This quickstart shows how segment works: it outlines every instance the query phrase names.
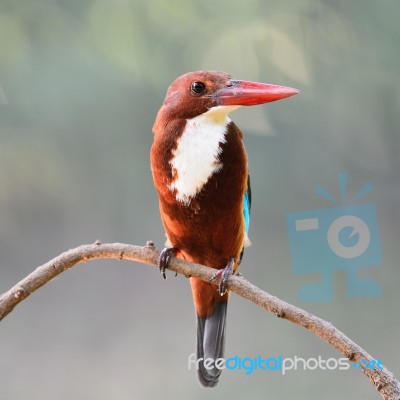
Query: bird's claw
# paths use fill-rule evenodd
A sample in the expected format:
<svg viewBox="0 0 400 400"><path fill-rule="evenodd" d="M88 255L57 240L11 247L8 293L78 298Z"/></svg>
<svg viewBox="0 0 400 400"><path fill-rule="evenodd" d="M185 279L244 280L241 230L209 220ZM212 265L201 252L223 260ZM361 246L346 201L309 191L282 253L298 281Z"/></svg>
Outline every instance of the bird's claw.
<svg viewBox="0 0 400 400"><path fill-rule="evenodd" d="M227 291L227 283L229 278L232 274L233 272L234 258L231 258L225 268L220 270L212 276L209 280L209 282L211 282L217 278L219 278L218 291L221 296L223 296Z"/></svg>
<svg viewBox="0 0 400 400"><path fill-rule="evenodd" d="M160 273L162 274L164 279L166 279L166 274L165 272L168 267L169 262L171 258L175 256L177 248L175 247L166 247L161 251L160 255L159 262L158 264Z"/></svg>

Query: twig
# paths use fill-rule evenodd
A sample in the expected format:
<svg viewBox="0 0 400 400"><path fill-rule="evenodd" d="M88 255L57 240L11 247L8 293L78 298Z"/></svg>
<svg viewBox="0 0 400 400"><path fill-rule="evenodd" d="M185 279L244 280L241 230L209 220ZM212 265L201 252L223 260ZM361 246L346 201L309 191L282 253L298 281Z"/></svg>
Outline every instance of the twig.
<svg viewBox="0 0 400 400"><path fill-rule="evenodd" d="M65 252L39 267L9 290L0 296L0 321L14 309L14 307L39 288L61 273L81 262L90 260L110 258L136 261L156 266L160 254L154 247L153 243L149 242L143 247L119 243L102 244L98 241L91 245L83 245ZM373 357L330 323L263 291L241 277L232 276L228 282L228 287L231 291L263 308L278 317L292 322L312 332L334 347L347 358L351 361L358 363L364 359L367 363L374 359ZM388 369L368 369L363 362L361 366L363 372L385 400L400 400L400 383ZM170 270L186 276L192 276L207 281L211 278L216 271L211 268L173 258L168 266Z"/></svg>

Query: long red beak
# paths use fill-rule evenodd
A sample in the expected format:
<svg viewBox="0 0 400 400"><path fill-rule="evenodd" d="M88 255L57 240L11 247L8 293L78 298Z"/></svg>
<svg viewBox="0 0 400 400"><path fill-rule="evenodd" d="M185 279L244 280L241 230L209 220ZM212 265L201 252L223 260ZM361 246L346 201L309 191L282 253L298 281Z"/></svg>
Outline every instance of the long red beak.
<svg viewBox="0 0 400 400"><path fill-rule="evenodd" d="M238 80L231 80L228 86L217 91L216 95L219 100L220 105L227 105L250 106L279 100L298 94L300 90L288 87L262 83Z"/></svg>

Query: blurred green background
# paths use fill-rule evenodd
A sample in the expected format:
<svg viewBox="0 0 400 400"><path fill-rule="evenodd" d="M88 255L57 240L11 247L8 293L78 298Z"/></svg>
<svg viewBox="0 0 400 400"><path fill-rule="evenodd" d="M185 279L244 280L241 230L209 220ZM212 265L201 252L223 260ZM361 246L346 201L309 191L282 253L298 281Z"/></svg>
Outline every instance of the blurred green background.
<svg viewBox="0 0 400 400"><path fill-rule="evenodd" d="M159 249L165 243L149 166L152 124L171 81L189 70L216 69L230 72L235 78L281 84L302 89L298 97L269 105L242 109L230 115L245 134L254 195L250 236L253 246L247 250L241 269L244 276L265 290L329 320L400 377L398 342L400 331L399 285L400 189L400 111L400 33L398 0L290 0L283 2L268 0L227 1L97 0L0 0L0 291L4 291L41 264L69 248L96 241L141 244L152 238ZM217 389L207 391L198 387L195 372L188 370L187 358L195 349L195 319L188 280L180 276L163 281L155 269L126 262L96 261L71 269L30 297L0 324L0 399L104 399L247 398L296 399L381 398L360 371L294 371L282 377L278 372L258 371L246 376L243 371L224 371ZM376 280L383 290L380 298L347 298L345 271L334 272L334 300L330 303L300 303L297 290L306 282L317 282L320 276L297 276L292 273L285 218L288 212L328 207L330 203L314 194L319 183L338 196L337 173L348 172L350 196L370 181L375 188L364 200L377 205L384 263L378 268L362 269L360 276ZM306 330L275 318L234 295L229 304L226 356L257 357L342 357L339 353Z"/></svg>

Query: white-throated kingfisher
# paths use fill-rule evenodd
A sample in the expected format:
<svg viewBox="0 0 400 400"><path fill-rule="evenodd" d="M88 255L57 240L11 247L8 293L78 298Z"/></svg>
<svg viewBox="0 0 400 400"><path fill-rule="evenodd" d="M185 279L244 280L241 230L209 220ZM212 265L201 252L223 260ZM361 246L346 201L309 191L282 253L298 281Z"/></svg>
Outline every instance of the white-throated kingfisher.
<svg viewBox="0 0 400 400"><path fill-rule="evenodd" d="M215 367L207 368L202 360L209 358L214 360L223 357L228 294L226 289L229 276L236 271L241 260L244 247L250 243L247 236L249 225L251 197L247 158L240 129L229 119L228 114L239 107L254 105L275 101L297 94L298 90L287 87L232 79L227 73L212 71L198 71L185 74L177 78L168 89L163 105L159 111L153 128L154 140L151 150L151 168L156 189L158 193L160 211L167 238L166 248L161 253L159 267L164 276L170 257L174 256L220 270L218 288L213 281L205 282L194 278L190 278L197 319L197 353L199 381L203 386L214 387L218 382L221 370Z"/></svg>

